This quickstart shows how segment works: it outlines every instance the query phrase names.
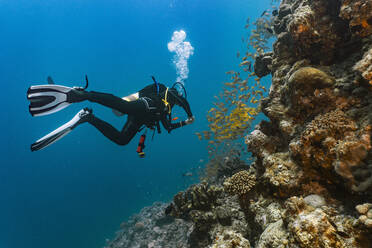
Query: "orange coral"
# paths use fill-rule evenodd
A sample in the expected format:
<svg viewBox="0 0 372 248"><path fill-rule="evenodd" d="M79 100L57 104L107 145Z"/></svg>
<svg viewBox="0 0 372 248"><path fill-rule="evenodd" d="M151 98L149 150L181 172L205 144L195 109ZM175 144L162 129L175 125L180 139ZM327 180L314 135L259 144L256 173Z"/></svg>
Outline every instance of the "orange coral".
<svg viewBox="0 0 372 248"><path fill-rule="evenodd" d="M301 33L309 30L309 27L305 25L301 24L297 27L297 33Z"/></svg>
<svg viewBox="0 0 372 248"><path fill-rule="evenodd" d="M368 22L366 21L368 20L363 20L362 19L361 24L363 28L368 28L369 26Z"/></svg>

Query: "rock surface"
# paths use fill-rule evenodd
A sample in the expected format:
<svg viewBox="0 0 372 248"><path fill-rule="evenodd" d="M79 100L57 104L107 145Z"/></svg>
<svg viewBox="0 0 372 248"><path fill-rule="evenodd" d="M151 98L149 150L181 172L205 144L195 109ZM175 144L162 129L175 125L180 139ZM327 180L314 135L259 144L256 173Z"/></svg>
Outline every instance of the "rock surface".
<svg viewBox="0 0 372 248"><path fill-rule="evenodd" d="M169 247L182 248L189 247L188 242L188 237L193 228L191 222L188 222L181 219L175 219L165 215L165 209L168 204L157 202L152 205L153 206L143 208L140 213L131 217L128 222L121 223L121 230L116 233L116 237L111 241L110 240L104 248L156 248Z"/></svg>

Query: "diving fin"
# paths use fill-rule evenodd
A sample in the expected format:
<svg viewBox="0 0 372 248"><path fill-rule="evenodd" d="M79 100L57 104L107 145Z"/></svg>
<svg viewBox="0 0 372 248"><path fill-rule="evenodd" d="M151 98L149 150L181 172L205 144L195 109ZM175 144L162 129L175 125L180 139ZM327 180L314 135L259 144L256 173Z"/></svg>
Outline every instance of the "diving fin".
<svg viewBox="0 0 372 248"><path fill-rule="evenodd" d="M85 74L85 79L86 83L85 87L68 87L60 85L56 85L53 80L49 75L47 79L49 85L40 85L32 86L28 89L27 94L27 99L30 101L29 110L32 116L39 116L51 114L63 109L71 104L71 103L76 102L69 94L71 90L77 90L82 91L88 88L88 78Z"/></svg>
<svg viewBox="0 0 372 248"><path fill-rule="evenodd" d="M50 77L52 76L48 76L47 79L48 84L53 85L55 84L52 78Z"/></svg>
<svg viewBox="0 0 372 248"><path fill-rule="evenodd" d="M27 99L30 101L29 110L32 116L39 116L51 114L63 109L73 103L68 101L67 93L74 88L52 84L48 85L40 85L32 86L28 89L27 94Z"/></svg>
<svg viewBox="0 0 372 248"><path fill-rule="evenodd" d="M31 151L36 151L44 148L54 143L69 133L76 127L80 124L86 122L91 114L92 114L92 110L88 108L83 108L85 109L80 110L71 120L55 130L41 138L31 145Z"/></svg>

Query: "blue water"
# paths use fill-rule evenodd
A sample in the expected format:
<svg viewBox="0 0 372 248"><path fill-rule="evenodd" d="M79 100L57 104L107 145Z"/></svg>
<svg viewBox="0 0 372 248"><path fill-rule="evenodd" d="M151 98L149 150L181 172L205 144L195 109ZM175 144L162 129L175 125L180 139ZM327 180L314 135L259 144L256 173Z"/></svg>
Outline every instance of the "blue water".
<svg viewBox="0 0 372 248"><path fill-rule="evenodd" d="M0 0L0 80L3 94L0 99L2 116L0 124L2 141L1 148L0 183L0 248L28 248L103 247L106 238L112 238L122 221L154 201L169 201L175 193L185 188L191 181L182 177L182 173L200 165L199 160L207 158L206 144L198 140L194 133L207 127L205 115L220 88L221 82L229 80L225 72L237 68L236 52L242 49L241 37L244 33L245 20L249 16L252 20L259 16L271 1L235 0L160 0L156 1L134 0L47 0ZM169 85L175 80L176 76L171 54L167 48L173 32L184 29L195 51L189 60L189 77L186 83L190 104L196 119L194 124L167 134L156 135L153 141L147 140L146 159L140 159L135 152L138 140L138 135L128 146L122 147L113 144L88 124L79 127L63 139L44 150L32 153L29 147L31 143L70 119L77 111L86 106L93 107L95 114L119 128L123 126L125 119L114 116L110 110L98 105L86 102L73 105L53 115L32 118L28 112L26 90L31 84L45 84L47 75L51 75L56 83L71 86L84 84L84 75L88 74L90 81L90 90L108 92L121 96L135 92L151 82L150 75L155 75L158 80Z"/></svg>

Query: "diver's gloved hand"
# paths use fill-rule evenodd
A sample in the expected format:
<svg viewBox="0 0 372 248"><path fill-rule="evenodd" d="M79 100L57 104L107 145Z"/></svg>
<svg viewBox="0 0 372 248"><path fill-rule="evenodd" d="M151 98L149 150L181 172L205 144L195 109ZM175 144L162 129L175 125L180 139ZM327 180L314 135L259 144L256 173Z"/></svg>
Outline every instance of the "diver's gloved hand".
<svg viewBox="0 0 372 248"><path fill-rule="evenodd" d="M89 92L85 91L83 88L79 87L73 87L67 94L67 101L71 103L80 102L88 99L88 96Z"/></svg>
<svg viewBox="0 0 372 248"><path fill-rule="evenodd" d="M187 125L193 123L195 119L195 117L193 116L191 117L189 117L189 118L185 120L185 124Z"/></svg>

